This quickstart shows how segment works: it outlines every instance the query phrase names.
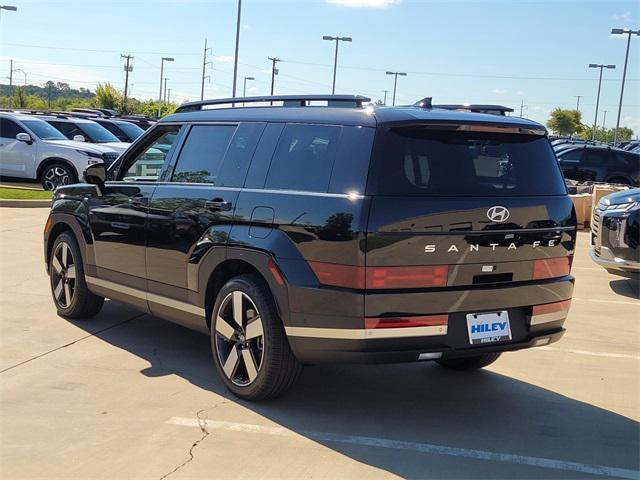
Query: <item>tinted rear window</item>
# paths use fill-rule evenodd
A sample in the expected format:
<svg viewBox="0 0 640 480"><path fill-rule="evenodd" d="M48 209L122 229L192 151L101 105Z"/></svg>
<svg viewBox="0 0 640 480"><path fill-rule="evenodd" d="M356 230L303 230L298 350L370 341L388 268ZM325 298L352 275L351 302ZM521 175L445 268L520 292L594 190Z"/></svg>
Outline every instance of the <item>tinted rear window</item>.
<svg viewBox="0 0 640 480"><path fill-rule="evenodd" d="M566 188L552 149L547 139L532 135L476 132L439 131L417 127L406 127L388 130L380 130L377 137L373 171L370 176L369 191L375 194L401 196L501 196L566 195Z"/></svg>

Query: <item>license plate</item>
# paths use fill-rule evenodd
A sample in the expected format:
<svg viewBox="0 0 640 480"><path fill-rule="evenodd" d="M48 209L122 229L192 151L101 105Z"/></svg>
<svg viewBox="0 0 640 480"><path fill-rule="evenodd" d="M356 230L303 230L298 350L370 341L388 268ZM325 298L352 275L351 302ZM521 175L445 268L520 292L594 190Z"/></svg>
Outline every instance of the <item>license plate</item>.
<svg viewBox="0 0 640 480"><path fill-rule="evenodd" d="M469 338L471 345L483 344L507 341L512 339L509 320L507 311L470 314L466 315Z"/></svg>

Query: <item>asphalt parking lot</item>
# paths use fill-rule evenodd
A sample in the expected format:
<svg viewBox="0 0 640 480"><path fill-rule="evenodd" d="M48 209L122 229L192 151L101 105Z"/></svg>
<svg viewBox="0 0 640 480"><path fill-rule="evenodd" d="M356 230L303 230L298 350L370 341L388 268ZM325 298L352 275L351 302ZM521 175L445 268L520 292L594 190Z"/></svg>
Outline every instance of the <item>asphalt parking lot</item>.
<svg viewBox="0 0 640 480"><path fill-rule="evenodd" d="M42 232L48 209L0 209L0 478L9 479L315 478L639 478L640 362L640 306L637 283L610 275L589 260L587 253L588 234L580 232L573 272L578 281L564 339L551 346L507 354L483 372L452 373L430 363L375 366L318 366L306 368L297 386L285 397L271 402L251 404L229 396L214 373L207 337L108 301L99 316L89 321L69 321L56 316L42 260Z"/></svg>

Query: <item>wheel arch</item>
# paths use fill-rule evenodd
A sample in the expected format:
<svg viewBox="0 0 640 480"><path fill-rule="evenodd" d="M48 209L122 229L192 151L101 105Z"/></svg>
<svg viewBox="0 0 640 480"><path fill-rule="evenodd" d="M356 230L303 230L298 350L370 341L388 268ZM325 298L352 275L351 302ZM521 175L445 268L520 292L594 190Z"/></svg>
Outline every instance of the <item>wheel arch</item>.
<svg viewBox="0 0 640 480"><path fill-rule="evenodd" d="M48 157L42 161L41 161L37 168L36 174L36 178L39 182L43 170L48 166L54 163L62 163L70 167L75 174L76 180L80 180L80 174L77 169L73 163L66 159L58 157Z"/></svg>
<svg viewBox="0 0 640 480"><path fill-rule="evenodd" d="M205 310L207 327L211 329L211 316L218 292L230 279L243 274L253 274L258 276L266 285L273 297L279 317L286 324L285 318L288 314L288 299L286 285L284 281L280 284L268 266L272 265L277 269L277 265L271 255L264 252L256 251L244 248L240 249L229 248L226 259L219 263L207 276L206 286L202 291ZM282 278L278 271L280 282Z"/></svg>
<svg viewBox="0 0 640 480"><path fill-rule="evenodd" d="M88 264L94 262L88 262L89 253L87 250L88 243L82 228L79 224L77 219L73 216L68 214L61 214L51 213L51 223L52 225L45 238L45 262L48 271L52 248L56 238L66 231L70 232L74 237L79 247L84 267Z"/></svg>

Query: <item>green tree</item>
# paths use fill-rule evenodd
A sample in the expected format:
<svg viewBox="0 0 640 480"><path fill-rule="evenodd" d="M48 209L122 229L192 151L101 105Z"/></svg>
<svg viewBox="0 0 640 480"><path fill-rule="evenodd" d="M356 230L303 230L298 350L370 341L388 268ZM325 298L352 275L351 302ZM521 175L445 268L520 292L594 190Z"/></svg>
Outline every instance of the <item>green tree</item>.
<svg viewBox="0 0 640 480"><path fill-rule="evenodd" d="M99 83L96 89L93 102L96 107L112 109L116 110L120 108L122 104L122 96L118 90L109 83L108 82L104 84Z"/></svg>
<svg viewBox="0 0 640 480"><path fill-rule="evenodd" d="M546 124L549 129L560 135L572 135L581 132L583 128L581 120L581 112L574 110L557 108L551 112L550 117Z"/></svg>
<svg viewBox="0 0 640 480"><path fill-rule="evenodd" d="M596 130L595 140L608 143L613 143L615 135L615 129L604 129L597 127ZM630 140L634 134L633 130L627 127L620 127L618 134L618 142L623 141ZM587 140L591 140L593 131L591 126L583 126L580 136Z"/></svg>
<svg viewBox="0 0 640 480"><path fill-rule="evenodd" d="M13 99L13 106L16 108L27 108L27 97L22 87L17 87L14 92Z"/></svg>

